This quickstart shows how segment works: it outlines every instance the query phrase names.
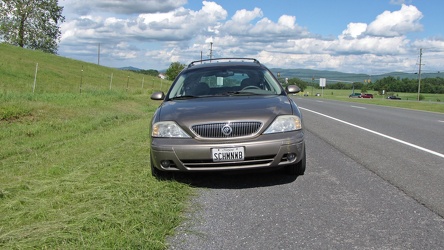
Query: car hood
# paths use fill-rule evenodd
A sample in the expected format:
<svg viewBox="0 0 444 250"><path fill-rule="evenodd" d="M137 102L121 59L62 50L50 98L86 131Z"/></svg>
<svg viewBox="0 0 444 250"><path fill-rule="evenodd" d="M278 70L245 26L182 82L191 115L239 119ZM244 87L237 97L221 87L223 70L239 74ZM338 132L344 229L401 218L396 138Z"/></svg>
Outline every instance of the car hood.
<svg viewBox="0 0 444 250"><path fill-rule="evenodd" d="M183 126L188 127L195 124L218 122L237 121L260 121L266 126L272 122L277 115L289 114L293 114L292 106L288 97L283 96L242 96L220 97L199 98L183 100L177 100L164 102L160 107L158 120L167 121L174 121Z"/></svg>

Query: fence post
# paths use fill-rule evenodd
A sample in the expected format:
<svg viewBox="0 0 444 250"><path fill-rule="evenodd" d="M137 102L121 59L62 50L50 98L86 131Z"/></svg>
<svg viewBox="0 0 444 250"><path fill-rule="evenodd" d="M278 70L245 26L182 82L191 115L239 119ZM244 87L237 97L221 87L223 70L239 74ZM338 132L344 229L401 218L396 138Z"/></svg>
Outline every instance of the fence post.
<svg viewBox="0 0 444 250"><path fill-rule="evenodd" d="M80 87L79 86L80 92L81 93L82 93L82 89L83 77L83 66L82 64L81 74Z"/></svg>
<svg viewBox="0 0 444 250"><path fill-rule="evenodd" d="M129 84L129 80L130 76L128 74L127 83L126 90L128 93Z"/></svg>
<svg viewBox="0 0 444 250"><path fill-rule="evenodd" d="M34 94L35 89L36 85L36 80L38 69L38 63L36 63L35 77L34 80L32 93Z"/></svg>

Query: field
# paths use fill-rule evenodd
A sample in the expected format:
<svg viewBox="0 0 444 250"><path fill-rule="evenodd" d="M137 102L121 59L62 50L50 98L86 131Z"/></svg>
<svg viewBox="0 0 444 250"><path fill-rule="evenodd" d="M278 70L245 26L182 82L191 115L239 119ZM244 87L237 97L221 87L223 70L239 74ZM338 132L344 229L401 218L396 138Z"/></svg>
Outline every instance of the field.
<svg viewBox="0 0 444 250"><path fill-rule="evenodd" d="M159 103L149 99L152 91L167 90L171 82L148 76L101 66L0 44L0 241L0 249L32 249L36 248L65 249L166 249L166 239L182 221L182 215L193 190L188 184L172 181L159 181L152 177L150 172L148 132L149 120ZM418 108L443 113L443 104L432 99L444 100L444 96L432 96L421 102L403 100L409 95L415 98L415 94L400 94L402 101L385 100L377 95L375 99L348 99L349 91L324 90L324 96L306 98L332 98L338 100L371 103L381 105L399 105L405 108Z"/></svg>
<svg viewBox="0 0 444 250"><path fill-rule="evenodd" d="M424 99L418 103L417 98L417 93L393 93L397 96L401 98L401 100L390 100L386 99L387 95L383 96L373 91L368 91L368 93L374 95L374 99L360 98L348 98L352 91L348 90L341 90L323 89L323 93L321 89L316 89L312 92L311 87L308 87L305 92L309 94L308 98L323 98L349 102L364 103L378 105L395 107L419 110L435 112L444 113L444 94L421 94ZM316 97L312 95L312 93L319 93L324 95ZM305 93L299 93L298 96L303 96ZM355 90L355 92L359 92L359 90Z"/></svg>

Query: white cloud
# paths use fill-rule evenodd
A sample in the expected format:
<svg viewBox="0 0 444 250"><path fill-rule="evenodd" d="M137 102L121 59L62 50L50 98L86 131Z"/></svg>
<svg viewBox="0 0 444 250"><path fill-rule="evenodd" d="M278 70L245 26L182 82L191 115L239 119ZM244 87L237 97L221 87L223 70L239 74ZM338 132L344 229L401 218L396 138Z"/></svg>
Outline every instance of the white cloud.
<svg viewBox="0 0 444 250"><path fill-rule="evenodd" d="M423 15L416 7L411 5L409 6L402 4L401 10L392 12L386 11L381 14L377 16L376 20L369 24L367 30L367 34L375 36L395 37L404 35L410 32L416 32L422 30L422 26L419 21L422 19Z"/></svg>
<svg viewBox="0 0 444 250"><path fill-rule="evenodd" d="M261 18L263 15L262 9L256 8L252 11L249 11L245 9L240 10L236 11L235 15L233 15L232 20L235 23L249 23L255 19L257 18Z"/></svg>
<svg viewBox="0 0 444 250"><path fill-rule="evenodd" d="M192 10L184 7L185 0L179 1L133 1L142 5L137 11L132 6L123 6L126 1L108 1L102 0L93 2L86 10L77 9L78 13L90 13L71 16L62 25L62 37L59 52L73 57L80 56L94 62L98 42L102 47L101 61L116 67L129 66L162 69L167 68L171 62L179 61L185 63L209 56L210 42L213 42L213 57L255 57L272 67L322 69L339 70L349 72L380 71L385 72L415 67L416 60L407 57L414 54L419 47L433 47L436 51L429 51L435 55L434 64L438 63L444 50L444 41L438 39L432 40L410 41L407 37L408 33L420 31L422 14L416 7L403 4L398 11L386 11L376 17L374 21L369 23L355 22L349 23L342 33L335 38L324 38L311 32L297 23L296 16L282 15L275 22L266 16L266 11L259 8L238 10L230 18L223 6L211 1L203 1L200 10ZM74 10L86 1L65 0L73 5L68 7ZM116 10L118 5L127 10ZM122 15L130 12L135 14L131 15ZM103 14L104 10L110 13Z"/></svg>
<svg viewBox="0 0 444 250"><path fill-rule="evenodd" d="M363 23L351 23L347 25L347 29L342 32L342 38L351 38L355 39L357 38L367 30L367 24Z"/></svg>
<svg viewBox="0 0 444 250"><path fill-rule="evenodd" d="M61 4L68 7L67 11L81 15L85 15L89 13L96 12L106 12L116 14L133 14L148 13L165 12L172 11L182 6L187 3L187 0L118 0L62 0Z"/></svg>
<svg viewBox="0 0 444 250"><path fill-rule="evenodd" d="M98 18L94 15L82 16L76 19L68 21L62 24L62 41L82 39L95 39L96 41L113 39L110 41L122 39L126 40L128 39L142 41L179 41L188 40L202 32L214 29L212 26L218 26L218 19L225 19L227 14L225 10L220 6L212 2L204 2L204 7L199 11L193 11L185 9L182 7L178 8L173 11L164 13L139 14L135 19L122 19L114 17L102 18ZM94 31L92 35L90 31Z"/></svg>

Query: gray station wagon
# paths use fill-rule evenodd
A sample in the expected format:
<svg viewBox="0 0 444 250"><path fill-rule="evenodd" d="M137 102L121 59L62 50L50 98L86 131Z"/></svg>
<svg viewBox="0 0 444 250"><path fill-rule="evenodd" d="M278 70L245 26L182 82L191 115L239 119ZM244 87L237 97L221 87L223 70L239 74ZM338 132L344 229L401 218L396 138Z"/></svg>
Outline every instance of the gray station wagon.
<svg viewBox="0 0 444 250"><path fill-rule="evenodd" d="M284 89L270 70L255 59L241 58L224 58L196 61L191 63L177 76L166 95L162 92L154 92L150 99L162 101L152 117L150 135L150 154L152 174L160 179L174 172L221 171L239 170L278 169L291 175L303 175L306 167L306 159L303 124L301 113L296 104L287 94L297 93L301 90L293 84Z"/></svg>

